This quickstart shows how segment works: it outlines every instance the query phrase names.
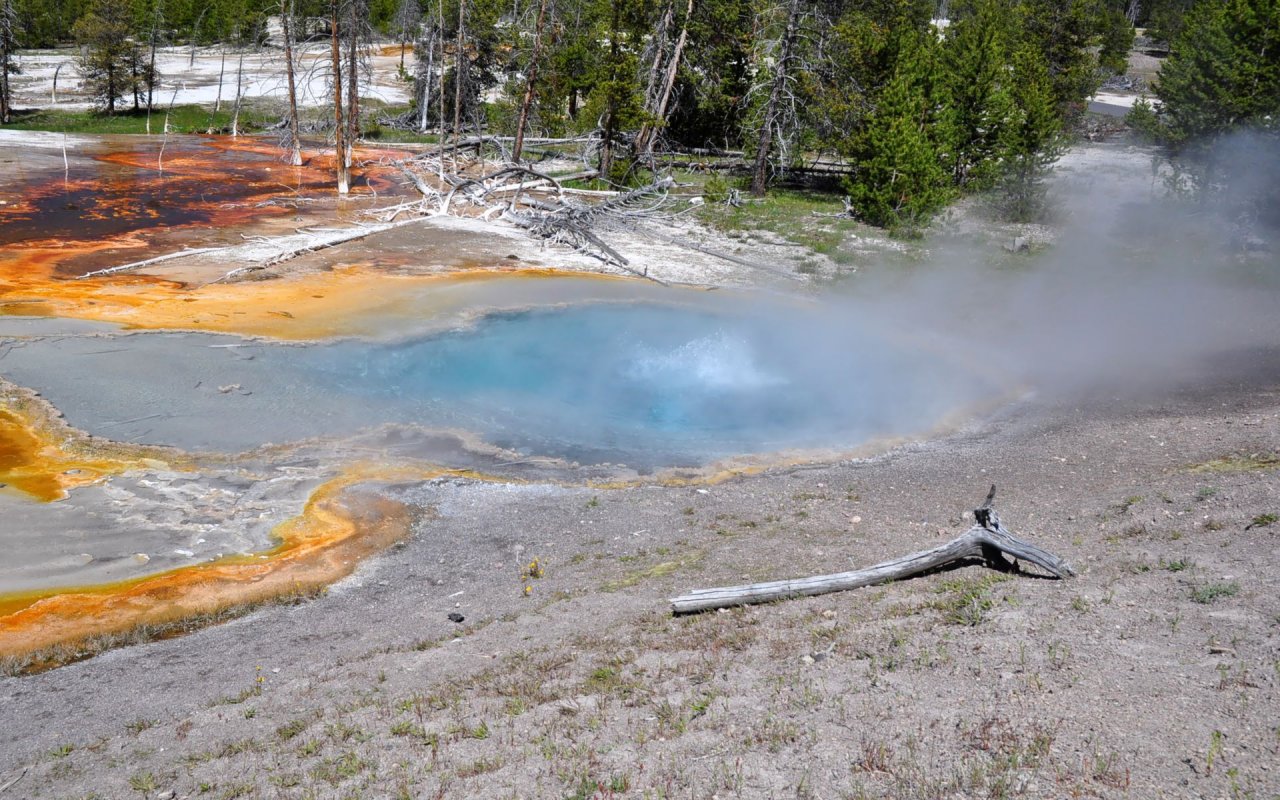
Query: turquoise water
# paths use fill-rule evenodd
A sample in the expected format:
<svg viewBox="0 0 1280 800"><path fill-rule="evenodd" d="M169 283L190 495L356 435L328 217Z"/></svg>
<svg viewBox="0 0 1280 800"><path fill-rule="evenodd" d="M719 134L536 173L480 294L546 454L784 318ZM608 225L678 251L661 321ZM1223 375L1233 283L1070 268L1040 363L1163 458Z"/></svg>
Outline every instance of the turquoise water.
<svg viewBox="0 0 1280 800"><path fill-rule="evenodd" d="M490 443L531 456L553 456L589 464L624 464L641 469L702 464L732 456L802 449L846 451L878 436L926 433L956 410L995 393L948 358L884 334L852 313L794 301L682 293L669 303L600 301L481 316L468 327L389 342L354 340L295 346L198 333L142 333L116 337L57 337L0 343L0 375L43 393L78 428L118 440L170 445L190 450L232 452L315 437L338 438L386 424L466 431Z"/></svg>
<svg viewBox="0 0 1280 800"><path fill-rule="evenodd" d="M849 320L807 309L736 314L652 304L612 304L489 316L467 330L387 345L348 342L309 351L308 370L337 390L401 419L478 431L493 443L534 453L568 457L587 462L613 461L638 465L697 463L727 456L795 448L843 448L880 435L924 430L979 391L956 366L930 354L894 345Z"/></svg>

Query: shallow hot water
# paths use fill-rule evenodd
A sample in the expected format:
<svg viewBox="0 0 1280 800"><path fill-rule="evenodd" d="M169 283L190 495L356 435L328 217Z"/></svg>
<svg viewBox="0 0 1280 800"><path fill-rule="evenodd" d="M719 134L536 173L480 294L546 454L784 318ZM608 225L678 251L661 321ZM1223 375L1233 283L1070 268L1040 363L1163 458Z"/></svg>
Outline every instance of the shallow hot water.
<svg viewBox="0 0 1280 800"><path fill-rule="evenodd" d="M206 450L235 451L314 436L342 435L385 423L466 430L486 441L530 455L556 456L587 463L621 463L640 468L701 464L736 455L799 449L848 450L875 437L925 432L958 409L994 393L945 356L880 334L853 318L805 304L770 301L743 310L740 303L702 299L672 304L650 302L594 303L485 315L466 327L389 342L351 340L306 346L275 345L204 334L138 334L111 339L77 338L35 340L9 350L0 370L9 380L41 390L76 426L113 438Z"/></svg>

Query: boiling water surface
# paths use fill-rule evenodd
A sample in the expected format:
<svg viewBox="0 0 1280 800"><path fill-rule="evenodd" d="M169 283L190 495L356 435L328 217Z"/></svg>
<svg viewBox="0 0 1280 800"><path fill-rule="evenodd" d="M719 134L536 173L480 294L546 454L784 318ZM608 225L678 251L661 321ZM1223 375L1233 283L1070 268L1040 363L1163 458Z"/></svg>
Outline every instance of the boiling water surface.
<svg viewBox="0 0 1280 800"><path fill-rule="evenodd" d="M33 341L10 350L0 369L12 381L41 389L74 425L114 438L225 452L317 435L342 435L386 422L465 430L522 453L645 468L706 463L729 456L797 449L847 449L878 436L926 432L948 414L991 393L948 357L877 333L859 320L806 305L780 304L744 311L717 304L614 303L491 314L464 328L392 342L352 340L303 347L255 343L201 334L136 334L115 340L75 338Z"/></svg>

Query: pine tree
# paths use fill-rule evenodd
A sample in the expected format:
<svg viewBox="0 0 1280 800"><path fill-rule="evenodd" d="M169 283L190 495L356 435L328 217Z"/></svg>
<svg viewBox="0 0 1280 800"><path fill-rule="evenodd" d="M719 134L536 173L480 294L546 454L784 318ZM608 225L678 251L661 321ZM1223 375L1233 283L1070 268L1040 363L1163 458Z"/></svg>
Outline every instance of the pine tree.
<svg viewBox="0 0 1280 800"><path fill-rule="evenodd" d="M1011 221L1028 222L1043 216L1047 208L1047 177L1054 163L1061 157L1064 147L1061 131L1062 123L1057 104L1057 99L1047 65L1039 52L1028 44L1022 46L1014 55L1012 65L1011 96L1016 109L1014 119L1002 132L1000 144L1004 157L1002 178L996 196L998 206Z"/></svg>
<svg viewBox="0 0 1280 800"><path fill-rule="evenodd" d="M974 189L987 187L996 178L1004 144L1005 130L1014 116L1014 106L1010 93L1010 72L1007 51L1007 18L994 0L985 0L977 4L972 15L954 22L948 30L942 53L942 111L940 116L941 138L945 146L944 161L956 187Z"/></svg>
<svg viewBox="0 0 1280 800"><path fill-rule="evenodd" d="M954 195L950 178L940 161L937 143L931 134L933 123L936 37L930 32L911 31L902 34L893 76L878 96L873 112L863 133L857 137L851 154L855 159L854 176L845 179L845 187L859 216L872 224L915 232Z"/></svg>
<svg viewBox="0 0 1280 800"><path fill-rule="evenodd" d="M82 77L93 95L109 114L114 114L117 100L127 94L138 92L140 80L145 79L145 63L137 46L130 38L130 10L125 0L97 0L89 12L75 23L71 32L84 50L79 62Z"/></svg>
<svg viewBox="0 0 1280 800"><path fill-rule="evenodd" d="M1154 91L1162 103L1157 113L1157 133L1162 139L1178 148L1244 125L1255 125L1275 129L1280 126L1280 0L1229 0L1225 3L1201 2L1188 14L1184 29L1163 66Z"/></svg>

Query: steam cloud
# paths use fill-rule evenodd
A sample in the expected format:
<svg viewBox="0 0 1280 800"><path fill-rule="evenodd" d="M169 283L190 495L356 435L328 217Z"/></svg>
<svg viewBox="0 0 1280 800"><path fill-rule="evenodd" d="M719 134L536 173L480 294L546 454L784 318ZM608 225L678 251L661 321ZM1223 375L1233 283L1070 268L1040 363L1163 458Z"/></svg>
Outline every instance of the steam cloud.
<svg viewBox="0 0 1280 800"><path fill-rule="evenodd" d="M1204 200L1169 192L1170 172L1143 148L1113 145L1075 149L1064 159L1053 187L1064 228L1048 250L1022 258L1010 258L997 245L951 244L944 241L931 248L931 259L907 278L876 276L901 270L876 270L858 281L846 303L848 312L875 316L884 327L933 338L1043 392L1071 396L1074 392L1144 393L1215 381L1280 380L1280 137L1241 133L1221 140L1209 155L1221 178Z"/></svg>

